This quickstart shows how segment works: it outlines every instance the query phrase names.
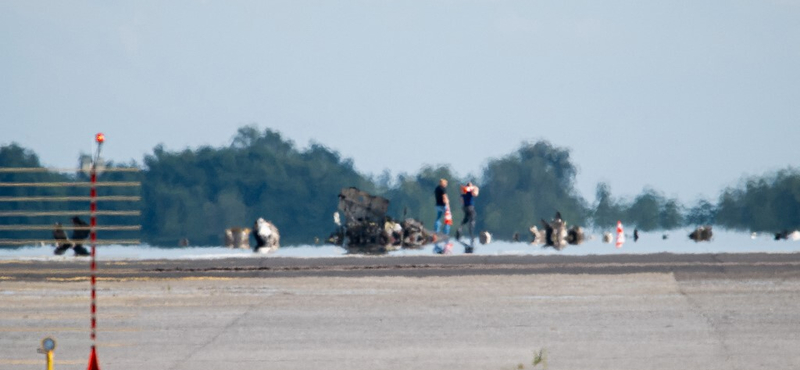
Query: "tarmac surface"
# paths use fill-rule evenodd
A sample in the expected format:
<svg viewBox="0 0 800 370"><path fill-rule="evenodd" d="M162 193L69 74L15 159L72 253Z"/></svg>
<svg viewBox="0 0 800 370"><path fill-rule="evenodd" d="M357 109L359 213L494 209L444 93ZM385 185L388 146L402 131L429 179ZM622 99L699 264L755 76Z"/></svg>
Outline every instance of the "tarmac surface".
<svg viewBox="0 0 800 370"><path fill-rule="evenodd" d="M799 369L800 361L800 254L658 254L603 256L466 256L360 257L312 259L254 257L219 260L109 261L98 264L98 355L102 369L425 369L694 369ZM90 349L88 261L0 261L0 369L42 369L45 356L35 353L41 339L50 335L58 341L55 369L85 369ZM542 353L545 360L534 367L534 353Z"/></svg>

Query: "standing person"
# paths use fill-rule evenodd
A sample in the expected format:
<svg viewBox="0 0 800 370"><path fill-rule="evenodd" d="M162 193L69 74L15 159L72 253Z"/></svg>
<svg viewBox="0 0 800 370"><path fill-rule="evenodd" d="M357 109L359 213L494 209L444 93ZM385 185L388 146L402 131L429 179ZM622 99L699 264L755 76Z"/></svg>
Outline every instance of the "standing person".
<svg viewBox="0 0 800 370"><path fill-rule="evenodd" d="M463 209L465 214L462 222L456 232L456 238L460 239L462 227L467 223L470 236L470 246L474 246L474 230L476 222L476 212L474 206L474 198L478 196L479 192L479 188L470 182L469 181L466 185L461 187L461 195L463 203Z"/></svg>
<svg viewBox="0 0 800 370"><path fill-rule="evenodd" d="M449 199L446 190L448 183L447 179L441 178L439 184L434 191L437 213L434 228L436 233L442 233L442 226L444 223L444 234L449 236L450 228L451 226L443 220L446 213L449 209Z"/></svg>

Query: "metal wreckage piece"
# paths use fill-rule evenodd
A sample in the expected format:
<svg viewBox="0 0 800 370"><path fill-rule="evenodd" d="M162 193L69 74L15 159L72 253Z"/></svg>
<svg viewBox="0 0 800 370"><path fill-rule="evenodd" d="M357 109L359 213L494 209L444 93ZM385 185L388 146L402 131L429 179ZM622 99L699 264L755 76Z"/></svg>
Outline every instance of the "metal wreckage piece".
<svg viewBox="0 0 800 370"><path fill-rule="evenodd" d="M420 248L425 245L431 243L435 240L435 233L426 229L422 223L411 218L398 222L387 216L389 200L379 196L375 196L354 187L342 189L339 195L338 209L344 216L344 220L340 219L339 212L334 213L334 221L337 225L337 229L330 235L327 241L332 244L344 247L349 253L380 254L403 248L412 249Z"/></svg>
<svg viewBox="0 0 800 370"><path fill-rule="evenodd" d="M267 221L262 218L258 218L254 223L253 228L232 227L225 229L224 238L224 245L229 248L247 249L251 248L249 240L250 235L252 234L257 244L252 248L254 252L263 253L268 253L277 250L280 246L280 233L277 227L269 221Z"/></svg>
<svg viewBox="0 0 800 370"><path fill-rule="evenodd" d="M689 234L689 238L695 242L706 241L711 241L713 236L712 227L708 225L704 226L701 226L697 228Z"/></svg>
<svg viewBox="0 0 800 370"><path fill-rule="evenodd" d="M573 226L568 229L566 223L562 218L560 212L556 212L554 219L549 223L543 219L540 221L544 229L540 230L535 226L531 226L530 231L532 239L531 244L543 244L548 247L552 247L558 250L565 248L568 244L573 245L579 245L584 241L585 237L583 228L579 226Z"/></svg>
<svg viewBox="0 0 800 370"><path fill-rule="evenodd" d="M226 228L224 234L224 246L229 248L246 249L250 249L249 241L249 237L251 230L248 228L236 227Z"/></svg>
<svg viewBox="0 0 800 370"><path fill-rule="evenodd" d="M256 246L253 247L254 252L261 253L268 253L277 250L280 246L280 234L278 228L272 223L261 218L258 218L254 223L252 234L256 242Z"/></svg>

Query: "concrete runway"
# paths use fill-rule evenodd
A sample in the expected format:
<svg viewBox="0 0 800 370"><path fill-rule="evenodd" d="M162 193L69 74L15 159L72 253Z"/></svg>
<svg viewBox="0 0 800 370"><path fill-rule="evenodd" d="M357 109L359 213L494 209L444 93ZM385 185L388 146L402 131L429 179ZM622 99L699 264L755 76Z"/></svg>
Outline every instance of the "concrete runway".
<svg viewBox="0 0 800 370"><path fill-rule="evenodd" d="M651 255L567 257L501 256L350 258L321 259L265 258L193 261L135 261L102 263L98 294L98 353L102 369L371 369L488 369L545 368L545 364L531 365L535 351L544 350L548 369L800 369L800 254L684 255ZM89 352L89 289L85 262L16 262L0 262L0 369L42 369L45 356L35 353L41 338L50 335L57 339L56 369L85 369Z"/></svg>

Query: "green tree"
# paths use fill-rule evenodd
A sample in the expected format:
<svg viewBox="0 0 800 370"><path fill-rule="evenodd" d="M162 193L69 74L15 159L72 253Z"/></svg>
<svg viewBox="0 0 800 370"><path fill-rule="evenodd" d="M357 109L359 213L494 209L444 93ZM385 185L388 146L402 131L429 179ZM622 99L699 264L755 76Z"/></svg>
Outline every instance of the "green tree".
<svg viewBox="0 0 800 370"><path fill-rule="evenodd" d="M643 231L652 231L659 228L660 207L661 197L656 192L651 189L646 189L642 194L638 195L630 206L627 211L627 222L635 224L637 228Z"/></svg>
<svg viewBox="0 0 800 370"><path fill-rule="evenodd" d="M667 230L675 229L681 227L683 224L683 208L679 202L675 199L666 199L660 207L659 223L660 229Z"/></svg>
<svg viewBox="0 0 800 370"><path fill-rule="evenodd" d="M341 188L353 186L369 191L375 191L374 185L353 168L352 161L341 158L339 154L319 144L313 143L307 150L301 151L277 132L268 129L263 131L248 126L239 129L230 146L221 148L202 147L196 150L169 152L158 146L145 159L146 172L143 193L145 203L155 205L144 213L145 237L155 244L174 245L184 236L196 245L220 245L225 227L250 227L256 218L263 217L275 223L281 231L284 244L312 242L314 237L323 237L334 228L331 217L338 204L337 194Z"/></svg>
<svg viewBox="0 0 800 370"><path fill-rule="evenodd" d="M715 224L717 213L716 206L707 200L701 199L687 213L685 220L685 225L690 226L712 225Z"/></svg>
<svg viewBox="0 0 800 370"><path fill-rule="evenodd" d="M617 221L622 220L625 215L624 207L619 201L614 199L611 194L611 190L609 185L605 183L599 183L596 188L595 200L595 204L591 213L592 219L595 227L601 229L606 229L615 228Z"/></svg>
<svg viewBox="0 0 800 370"><path fill-rule="evenodd" d="M769 232L795 229L800 228L800 172L795 169L785 169L774 174L744 179L738 187L725 189L720 196L716 210L716 222L725 227L733 229Z"/></svg>
<svg viewBox="0 0 800 370"><path fill-rule="evenodd" d="M556 211L560 211L565 220L571 224L584 224L588 211L584 201L578 194L574 187L577 169L572 163L569 156L569 150L555 147L545 140L534 143L523 143L519 149L510 155L503 158L490 161L484 172L482 194L477 203L478 219L478 228L492 231L498 239L508 239L515 233L525 233L531 225L538 224L540 219L550 219Z"/></svg>
<svg viewBox="0 0 800 370"><path fill-rule="evenodd" d="M13 142L12 144L0 147L0 167L7 168L42 168L39 158L33 151L24 148ZM89 192L84 188L50 187L0 187L0 197L62 197L68 195L89 195L80 191ZM51 211L88 210L87 203L78 204L62 202L30 201L21 202L17 201L0 202L0 211ZM30 183L65 182L74 181L74 175L54 172L38 172L0 172L0 183ZM69 218L56 216L33 217L19 216L0 217L0 225L31 225L52 224L56 222L69 224ZM0 239L50 239L52 235L50 231L32 230L0 230Z"/></svg>

